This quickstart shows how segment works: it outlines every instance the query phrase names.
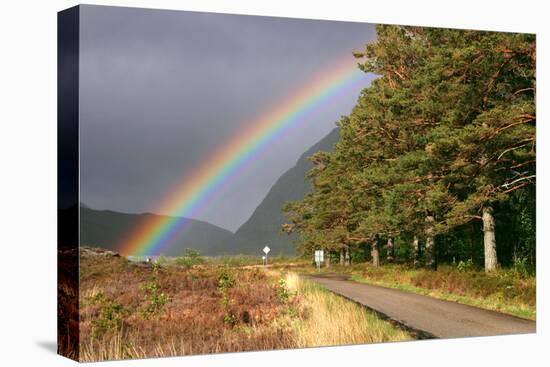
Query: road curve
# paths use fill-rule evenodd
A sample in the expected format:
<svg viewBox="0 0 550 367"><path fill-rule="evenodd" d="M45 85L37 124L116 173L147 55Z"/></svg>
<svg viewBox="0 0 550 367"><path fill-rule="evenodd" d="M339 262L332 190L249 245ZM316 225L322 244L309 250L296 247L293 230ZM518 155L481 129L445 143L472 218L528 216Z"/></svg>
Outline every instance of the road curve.
<svg viewBox="0 0 550 367"><path fill-rule="evenodd" d="M455 338L462 337L536 333L536 323L533 321L454 302L441 300L405 291L350 281L345 276L333 274L324 274L322 275L309 275L305 277L319 284L328 290L361 304L408 329L416 332L419 337L424 338L434 337L439 338Z"/></svg>

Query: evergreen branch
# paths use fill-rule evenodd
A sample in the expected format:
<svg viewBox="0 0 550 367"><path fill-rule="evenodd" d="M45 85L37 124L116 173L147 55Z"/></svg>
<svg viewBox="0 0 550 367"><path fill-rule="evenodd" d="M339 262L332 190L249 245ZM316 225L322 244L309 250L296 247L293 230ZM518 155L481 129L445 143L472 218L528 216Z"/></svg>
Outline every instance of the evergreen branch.
<svg viewBox="0 0 550 367"><path fill-rule="evenodd" d="M526 182L525 182L519 185L504 191L502 192L506 194L520 188L525 186L531 183L530 181Z"/></svg>
<svg viewBox="0 0 550 367"><path fill-rule="evenodd" d="M530 160L529 160L525 162L520 163L510 167L510 169L518 168L526 165L531 163L535 163L537 161L534 159Z"/></svg>
<svg viewBox="0 0 550 367"><path fill-rule="evenodd" d="M514 96L520 93L531 90L534 91L535 91L535 88L530 87L528 88L524 88L517 91L513 93Z"/></svg>
<svg viewBox="0 0 550 367"><path fill-rule="evenodd" d="M507 149L502 152L497 158L497 160L500 160L502 156L508 152L524 147L530 144L531 143L526 143L524 144L510 148Z"/></svg>
<svg viewBox="0 0 550 367"><path fill-rule="evenodd" d="M525 117L525 119L518 122L507 125L499 128L495 130L495 134L494 132L489 138L493 138L495 136L499 134L503 131L515 126L525 124L535 120L535 117L527 114L525 114L518 117L522 118L520 117Z"/></svg>
<svg viewBox="0 0 550 367"><path fill-rule="evenodd" d="M529 176L521 177L517 179L512 181L513 182L508 182L501 185L500 187L503 187L507 189L511 186L518 182L524 181L525 180L529 180L536 177L536 175L531 175ZM527 184L531 182L530 180L529 182L525 184Z"/></svg>
<svg viewBox="0 0 550 367"><path fill-rule="evenodd" d="M509 59L506 59L500 66L498 70L494 73L489 82L485 91L483 99L483 105L486 105L488 100L489 95L492 91L495 85L495 83L497 79L500 75L505 65L509 63Z"/></svg>

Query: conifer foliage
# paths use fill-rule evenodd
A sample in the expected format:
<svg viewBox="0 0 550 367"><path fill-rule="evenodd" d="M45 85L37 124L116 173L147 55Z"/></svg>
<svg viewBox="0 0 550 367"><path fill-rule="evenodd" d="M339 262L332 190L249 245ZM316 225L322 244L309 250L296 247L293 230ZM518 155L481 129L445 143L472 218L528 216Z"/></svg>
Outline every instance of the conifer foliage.
<svg viewBox="0 0 550 367"><path fill-rule="evenodd" d="M369 87L362 91L352 112L339 120L340 138L333 152L318 152L310 158L315 165L308 175L314 189L300 201L287 203L284 208L288 221L282 230L299 233L298 248L304 255L323 248L335 256L348 254L347 258L371 257L374 265L380 263L380 250L385 251L387 260L423 262L426 266L435 268L439 260L470 259L483 265L486 271L493 271L499 263L508 264L520 258L534 265L535 179L536 140L535 79L535 35L381 25L377 27L377 41L367 45L364 51L355 53L361 70L379 75Z"/></svg>

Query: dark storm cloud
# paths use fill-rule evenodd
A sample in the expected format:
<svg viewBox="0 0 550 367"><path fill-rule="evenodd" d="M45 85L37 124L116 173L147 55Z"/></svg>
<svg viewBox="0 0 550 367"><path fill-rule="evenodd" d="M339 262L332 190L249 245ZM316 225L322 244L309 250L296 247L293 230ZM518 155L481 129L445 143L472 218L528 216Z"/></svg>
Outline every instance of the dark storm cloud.
<svg viewBox="0 0 550 367"><path fill-rule="evenodd" d="M159 200L219 146L244 129L259 114L274 105L332 62L363 47L374 38L374 26L367 24L302 20L173 11L84 6L81 15L81 181L82 201L91 207L129 212L156 211ZM360 91L358 87L343 94L307 117L304 123L267 148L249 167L227 183L218 193L195 217L234 230L245 221L280 175L293 165L302 153L331 130L339 116L349 113Z"/></svg>

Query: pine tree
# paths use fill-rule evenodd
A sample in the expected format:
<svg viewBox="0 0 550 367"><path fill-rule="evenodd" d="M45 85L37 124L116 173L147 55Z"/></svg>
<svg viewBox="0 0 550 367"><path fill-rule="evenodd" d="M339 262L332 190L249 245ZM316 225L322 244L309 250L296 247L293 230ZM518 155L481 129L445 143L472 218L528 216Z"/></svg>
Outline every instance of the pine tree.
<svg viewBox="0 0 550 367"><path fill-rule="evenodd" d="M371 243L371 256L375 265L379 263L379 240L384 237L390 243L396 238L403 238L412 244L414 262L418 260L420 238L424 241L424 261L427 266L436 268L437 238L448 235L474 220L483 220L485 256L485 270L492 271L497 266L498 230L495 219L500 207L519 213L527 213L522 206L505 204L512 198L534 195L535 173L535 44L533 35L393 26L377 26L377 42L366 45L364 52L355 53L361 69L379 76L370 86L362 91L351 113L339 121L340 139L332 153L320 152L311 157L314 167L309 174L314 189L302 201L290 203L285 207L290 222L284 229L299 232L298 248L307 252L319 247L343 254L343 258L362 243ZM534 213L517 226L532 228Z"/></svg>

